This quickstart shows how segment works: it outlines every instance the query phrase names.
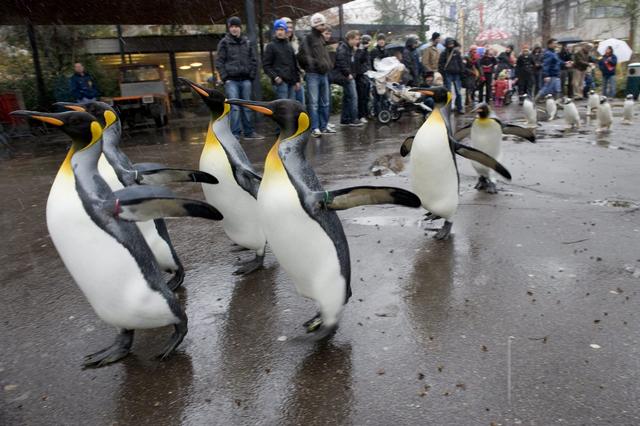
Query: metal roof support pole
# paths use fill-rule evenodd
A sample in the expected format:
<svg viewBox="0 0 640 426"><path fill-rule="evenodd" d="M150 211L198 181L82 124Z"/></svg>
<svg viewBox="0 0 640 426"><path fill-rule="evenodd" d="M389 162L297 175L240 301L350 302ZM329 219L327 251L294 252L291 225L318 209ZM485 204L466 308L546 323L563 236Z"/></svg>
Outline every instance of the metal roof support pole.
<svg viewBox="0 0 640 426"><path fill-rule="evenodd" d="M31 48L37 87L38 108L46 110L48 109L48 104L45 84L43 79L42 70L40 62L35 29L31 22L27 21L27 32L29 43Z"/></svg>
<svg viewBox="0 0 640 426"><path fill-rule="evenodd" d="M246 26L247 35L254 54L258 60L258 72L256 72L256 76L253 83L254 100L262 100L262 93L260 81L261 69L261 64L256 47L257 45L257 40L255 6L254 0L245 0Z"/></svg>
<svg viewBox="0 0 640 426"><path fill-rule="evenodd" d="M343 32L344 17L343 6L341 3L338 7L339 15L339 34L340 40L343 40L344 35Z"/></svg>
<svg viewBox="0 0 640 426"><path fill-rule="evenodd" d="M118 40L120 57L121 57L121 64L125 64L125 56L124 41L123 36L122 29L121 25L117 24L116 27Z"/></svg>
<svg viewBox="0 0 640 426"><path fill-rule="evenodd" d="M179 83L178 76L178 70L175 56L175 52L171 51L169 54L170 65L172 77L172 82L174 90L174 105L178 108L182 108L182 103Z"/></svg>

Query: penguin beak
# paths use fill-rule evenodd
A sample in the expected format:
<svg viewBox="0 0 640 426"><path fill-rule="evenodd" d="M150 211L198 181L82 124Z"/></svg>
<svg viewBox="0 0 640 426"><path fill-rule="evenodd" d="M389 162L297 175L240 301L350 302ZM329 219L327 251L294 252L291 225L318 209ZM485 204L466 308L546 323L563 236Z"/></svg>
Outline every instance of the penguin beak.
<svg viewBox="0 0 640 426"><path fill-rule="evenodd" d="M209 93L206 88L200 85L185 78L179 77L178 76L178 80L188 85L197 93L203 98L205 99L209 97Z"/></svg>
<svg viewBox="0 0 640 426"><path fill-rule="evenodd" d="M64 126L65 122L60 116L61 113L47 113L34 111L20 110L9 113L13 116L24 117L36 120L53 125L59 127Z"/></svg>
<svg viewBox="0 0 640 426"><path fill-rule="evenodd" d="M435 95L434 91L429 88L413 88L408 91L413 92L417 92L423 94L421 95L429 96L433 96Z"/></svg>
<svg viewBox="0 0 640 426"><path fill-rule="evenodd" d="M81 112L86 112L86 109L82 106L78 104L69 102L57 102L53 104L56 106L61 107L70 110Z"/></svg>
<svg viewBox="0 0 640 426"><path fill-rule="evenodd" d="M252 110L268 116L272 116L274 114L273 110L269 106L269 102L262 102L246 100L238 99L229 99L225 101L232 105L237 105L246 107Z"/></svg>

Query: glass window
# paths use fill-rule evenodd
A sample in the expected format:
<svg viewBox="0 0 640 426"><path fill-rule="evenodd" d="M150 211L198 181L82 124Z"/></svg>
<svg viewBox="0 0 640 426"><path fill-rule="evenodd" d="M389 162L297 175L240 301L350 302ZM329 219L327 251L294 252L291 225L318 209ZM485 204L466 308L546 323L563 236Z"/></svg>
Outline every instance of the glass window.
<svg viewBox="0 0 640 426"><path fill-rule="evenodd" d="M139 67L128 69L123 69L122 76L122 82L125 83L139 82L152 81L157 81L161 80L160 70L155 66L146 66L144 67Z"/></svg>

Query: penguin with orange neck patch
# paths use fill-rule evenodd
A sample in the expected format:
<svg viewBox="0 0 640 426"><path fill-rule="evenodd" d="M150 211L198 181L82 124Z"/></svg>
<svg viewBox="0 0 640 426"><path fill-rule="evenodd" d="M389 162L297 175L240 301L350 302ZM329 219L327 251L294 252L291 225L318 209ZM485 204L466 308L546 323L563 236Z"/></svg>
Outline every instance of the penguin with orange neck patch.
<svg viewBox="0 0 640 426"><path fill-rule="evenodd" d="M433 98L435 105L432 112L420 128L414 137L407 138L401 146L401 155L405 156L411 153L410 172L410 178L413 191L420 197L423 207L428 211L427 218L432 219L445 219L444 226L435 234L435 239L442 240L448 238L452 227L452 218L457 209L459 198L459 178L456 158L457 154L481 163L495 170L509 180L511 175L503 166L490 156L474 148L459 143L453 138L449 120L449 111L447 107L451 100L451 93L443 85L429 88L415 88L411 90Z"/></svg>
<svg viewBox="0 0 640 426"><path fill-rule="evenodd" d="M102 127L90 113L74 111L54 114L29 111L15 111L13 115L26 117L57 126L71 137L72 145L54 180L47 202L46 211L47 228L54 245L68 271L91 305L98 317L120 330L112 346L85 357L84 366L99 367L119 360L129 353L133 340L134 330L174 325L174 333L159 357L165 358L180 344L187 332L187 317L177 298L167 285L153 254L136 225L130 221L145 221L163 217L195 216L219 221L223 217L215 208L203 202L179 198L165 188L154 186L134 186L113 192L98 171L98 161L102 154Z"/></svg>
<svg viewBox="0 0 640 426"><path fill-rule="evenodd" d="M209 89L183 78L179 80L187 84L201 97L211 114L211 120L208 127L205 143L200 159L200 170L216 175L219 182L215 185L202 184L206 200L217 207L225 217L221 224L228 237L239 246L255 251L256 255L254 259L239 264L235 274L248 274L262 267L264 259L266 240L258 219L257 196L261 178L255 171L244 150L230 129L229 118L230 107L225 102L225 96L218 91Z"/></svg>
<svg viewBox="0 0 640 426"><path fill-rule="evenodd" d="M320 312L304 324L308 332L317 332L317 337L322 338L331 334L335 329L344 306L351 296L349 248L342 225L335 211L370 204L398 204L414 208L420 206L419 198L410 192L398 188L361 186L331 191L325 191L315 173L305 158L304 152L310 133L310 118L301 103L286 99L269 102L260 102L232 99L228 103L243 106L270 117L278 124L281 132L266 158L264 172L257 199L261 224L270 247L281 265L292 279L299 294L312 299L317 303Z"/></svg>

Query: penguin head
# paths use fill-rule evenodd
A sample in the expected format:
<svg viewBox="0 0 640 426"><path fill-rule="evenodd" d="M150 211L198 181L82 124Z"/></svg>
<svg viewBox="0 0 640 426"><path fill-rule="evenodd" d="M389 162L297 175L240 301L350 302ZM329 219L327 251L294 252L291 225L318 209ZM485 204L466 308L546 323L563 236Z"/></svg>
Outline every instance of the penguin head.
<svg viewBox="0 0 640 426"><path fill-rule="evenodd" d="M525 93L526 94L519 95L519 99L523 101L528 99L528 95Z"/></svg>
<svg viewBox="0 0 640 426"><path fill-rule="evenodd" d="M608 102L606 101L608 101L606 96L601 96L600 99L600 104L604 104Z"/></svg>
<svg viewBox="0 0 640 426"><path fill-rule="evenodd" d="M280 140L284 140L309 130L310 126L310 120L306 110L300 102L289 99L281 99L268 102L262 102L237 99L227 99L228 104L243 106L260 113L269 117L277 123L280 129Z"/></svg>
<svg viewBox="0 0 640 426"><path fill-rule="evenodd" d="M472 112L476 112L479 118L485 118L489 117L490 113L490 108L488 104L484 102L479 104L472 110Z"/></svg>
<svg viewBox="0 0 640 426"><path fill-rule="evenodd" d="M626 96L626 100L632 100L634 99L634 95L633 94L629 94Z"/></svg>
<svg viewBox="0 0 640 426"><path fill-rule="evenodd" d="M451 93L447 90L445 86L433 86L426 88L421 88L419 87L410 89L411 92L417 92L423 95L432 97L435 103L441 105L447 105L451 100Z"/></svg>
<svg viewBox="0 0 640 426"><path fill-rule="evenodd" d="M553 99L553 94L548 94L544 97L547 99Z"/></svg>
<svg viewBox="0 0 640 426"><path fill-rule="evenodd" d="M571 104L573 101L573 99L569 97L565 97L564 96L562 104L563 103L565 105Z"/></svg>
<svg viewBox="0 0 640 426"><path fill-rule="evenodd" d="M191 89L199 95L210 111L214 119L222 117L229 109L227 104L225 104L225 96L221 92L204 87L196 83L182 77L178 77L178 80L184 84L188 85Z"/></svg>
<svg viewBox="0 0 640 426"><path fill-rule="evenodd" d="M118 115L114 109L106 103L97 101L92 101L87 103L81 104L65 102L56 102L54 105L63 107L69 110L82 112L86 112L94 116L102 127L104 129L105 129L111 126L115 123L119 121Z"/></svg>
<svg viewBox="0 0 640 426"><path fill-rule="evenodd" d="M590 95L594 95L595 93L595 91L594 90L590 90L589 93Z"/></svg>
<svg viewBox="0 0 640 426"><path fill-rule="evenodd" d="M96 118L92 115L83 111L72 111L57 113L49 113L33 111L19 110L11 113L10 115L24 117L50 124L59 128L64 132L71 137L76 149L81 149L98 141L102 135L102 128Z"/></svg>

